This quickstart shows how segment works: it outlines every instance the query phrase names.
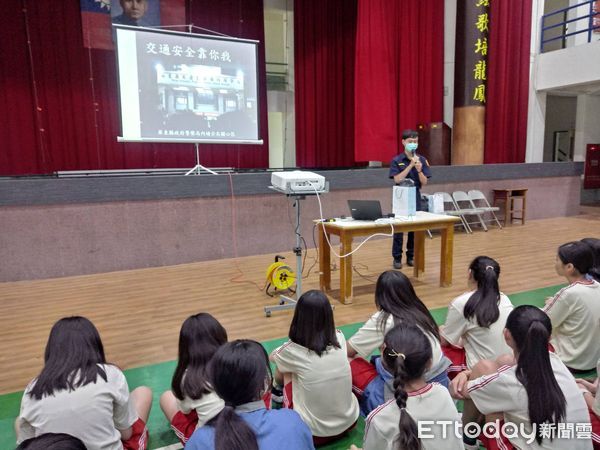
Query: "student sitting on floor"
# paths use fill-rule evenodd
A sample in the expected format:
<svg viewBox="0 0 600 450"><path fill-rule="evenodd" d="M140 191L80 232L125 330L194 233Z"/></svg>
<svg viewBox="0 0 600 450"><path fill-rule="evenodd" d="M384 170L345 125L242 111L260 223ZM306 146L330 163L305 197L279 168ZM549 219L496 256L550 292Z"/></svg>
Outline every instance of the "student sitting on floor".
<svg viewBox="0 0 600 450"><path fill-rule="evenodd" d="M596 450L600 449L600 393L598 390L600 386L600 378L596 378L596 380L592 383L584 379L577 379L576 381L583 395L589 410L591 423L592 423L592 439L594 447ZM597 375L600 375L600 359L597 364Z"/></svg>
<svg viewBox="0 0 600 450"><path fill-rule="evenodd" d="M367 450L440 450L463 450L462 440L455 433L455 424L460 423L460 416L447 389L436 383L427 383L424 376L432 361L432 351L430 341L418 327L408 324L399 324L387 332L382 353L382 358L388 367L392 367L394 392L394 398L373 410L366 420L363 448ZM423 429L432 437L419 439L419 429L417 424L423 421L429 421ZM444 434L443 425L432 423L435 421L448 421L449 425Z"/></svg>
<svg viewBox="0 0 600 450"><path fill-rule="evenodd" d="M103 346L98 331L88 319L81 317L62 318L52 327L45 351L44 366L41 372L26 388L22 399L20 413L16 425L18 442L46 433L66 433L81 439L89 450L142 450L146 448L148 435L146 426L152 399L152 391L146 387L139 387L130 393L124 374L116 366L106 362Z"/></svg>
<svg viewBox="0 0 600 450"><path fill-rule="evenodd" d="M332 308L325 294L317 290L312 290L303 294L298 301L290 327L288 341L272 352L270 359L276 364L275 385L284 386L284 406L295 410L310 427L315 445L321 445L339 439L355 426L359 413L358 401L352 393L352 381L350 364L346 356L346 342L343 334L335 329Z"/></svg>
<svg viewBox="0 0 600 450"><path fill-rule="evenodd" d="M427 382L437 382L447 387L449 382L447 371L450 362L442 353L438 327L429 311L416 294L410 281L402 272L390 270L382 273L377 280L375 291L375 304L378 311L370 317L366 323L349 339L347 353L349 358L353 358L351 362L353 389L361 402L361 412L366 415L385 399L379 394L371 398L372 393L368 386L378 375L385 379L392 376L383 369L379 356L372 358L371 363L367 361L372 352L380 347L383 343L386 332L396 324L403 323L416 324L427 336L431 344L433 355L433 363L425 375Z"/></svg>
<svg viewBox="0 0 600 450"><path fill-rule="evenodd" d="M223 345L214 355L209 365L210 380L215 392L226 402L223 410L206 424L195 431L185 446L185 450L282 450L309 450L314 449L310 430L295 411L286 409L274 410L266 410L262 397L272 382L271 373L267 353L258 342L247 340L238 340Z"/></svg>
<svg viewBox="0 0 600 450"><path fill-rule="evenodd" d="M445 354L453 363L449 370L450 379L455 367L461 371L467 368L472 368L480 359L495 359L501 355L511 352L505 341L503 335L506 319L514 307L508 297L500 292L498 281L500 273L500 266L494 259L484 256L478 256L470 264L468 274L468 283L469 291L455 298L449 306L445 324L440 329L443 350Z"/></svg>
<svg viewBox="0 0 600 450"><path fill-rule="evenodd" d="M575 424L588 425L590 417L584 400L571 373L558 357L547 349L552 331L551 321L543 311L533 306L519 306L512 311L507 320L504 334L508 345L512 348L517 365L501 366L497 362L482 360L470 370L462 371L452 382L451 391L455 397L461 399L470 398L481 413L486 415L487 423L499 420L518 428L504 428L508 434L499 433L498 438L488 439L481 438L488 449L521 449L592 450L591 439L575 435ZM561 428L566 429L570 423L574 433L558 433Z"/></svg>
<svg viewBox="0 0 600 450"><path fill-rule="evenodd" d="M22 442L15 450L87 450L85 446L81 440L73 436L62 433L48 433L40 435L36 438L31 438Z"/></svg>
<svg viewBox="0 0 600 450"><path fill-rule="evenodd" d="M185 320L180 331L178 363L172 381L172 391L164 392L160 399L160 406L180 441L185 444L194 431L218 414L224 406L224 402L214 392L208 382L207 366L210 360L219 347L227 342L227 334L225 329L214 317L207 313L200 313L189 317Z"/></svg>
<svg viewBox="0 0 600 450"><path fill-rule="evenodd" d="M553 332L551 343L556 353L572 372L577 372L593 370L600 356L600 284L596 281L585 277L593 265L593 254L589 245L579 241L562 244L558 249L555 267L557 273L565 277L569 284L546 302L544 310L552 320Z"/></svg>

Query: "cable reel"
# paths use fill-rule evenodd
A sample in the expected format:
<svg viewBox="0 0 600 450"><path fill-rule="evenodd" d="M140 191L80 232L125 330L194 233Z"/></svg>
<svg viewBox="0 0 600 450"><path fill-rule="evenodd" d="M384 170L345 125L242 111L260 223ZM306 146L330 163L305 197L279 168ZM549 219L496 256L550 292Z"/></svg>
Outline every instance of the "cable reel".
<svg viewBox="0 0 600 450"><path fill-rule="evenodd" d="M295 292L291 287L296 281L296 274L291 267L280 260L286 259L280 255L276 255L274 262L267 269L266 273L267 283L265 291L271 297L275 295L277 291L283 291L288 290ZM270 288L274 288L272 292L270 292Z"/></svg>

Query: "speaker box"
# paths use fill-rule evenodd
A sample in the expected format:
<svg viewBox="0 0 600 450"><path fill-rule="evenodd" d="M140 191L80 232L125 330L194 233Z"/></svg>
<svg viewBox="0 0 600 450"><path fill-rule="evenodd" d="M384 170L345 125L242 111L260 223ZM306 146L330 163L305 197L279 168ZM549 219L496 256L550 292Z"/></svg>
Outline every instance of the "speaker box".
<svg viewBox="0 0 600 450"><path fill-rule="evenodd" d="M446 124L442 122L434 122L427 124L418 124L417 129L419 136L419 152L426 157L430 165L451 165L451 128Z"/></svg>

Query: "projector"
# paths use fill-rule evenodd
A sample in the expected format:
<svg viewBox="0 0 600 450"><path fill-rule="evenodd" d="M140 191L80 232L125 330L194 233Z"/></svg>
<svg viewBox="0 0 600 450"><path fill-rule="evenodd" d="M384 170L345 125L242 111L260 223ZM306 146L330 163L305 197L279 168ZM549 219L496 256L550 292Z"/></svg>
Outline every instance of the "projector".
<svg viewBox="0 0 600 450"><path fill-rule="evenodd" d="M307 193L324 192L326 188L325 179L324 177L315 173L306 171L289 171L287 172L273 172L271 178L271 184L276 189L288 193Z"/></svg>

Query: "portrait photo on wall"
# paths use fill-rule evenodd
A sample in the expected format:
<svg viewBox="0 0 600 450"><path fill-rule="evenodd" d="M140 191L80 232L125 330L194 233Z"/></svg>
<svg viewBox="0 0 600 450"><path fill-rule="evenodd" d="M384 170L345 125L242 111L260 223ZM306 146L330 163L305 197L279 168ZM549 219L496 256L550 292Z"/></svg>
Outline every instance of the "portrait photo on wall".
<svg viewBox="0 0 600 450"><path fill-rule="evenodd" d="M112 24L147 27L157 26L161 25L160 8L160 0L112 0L111 9Z"/></svg>

